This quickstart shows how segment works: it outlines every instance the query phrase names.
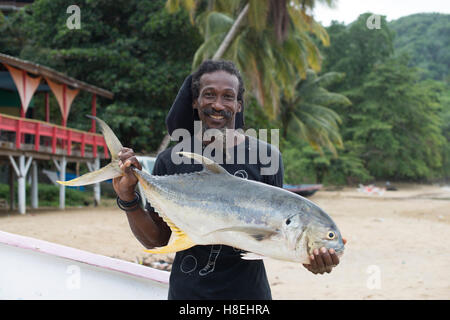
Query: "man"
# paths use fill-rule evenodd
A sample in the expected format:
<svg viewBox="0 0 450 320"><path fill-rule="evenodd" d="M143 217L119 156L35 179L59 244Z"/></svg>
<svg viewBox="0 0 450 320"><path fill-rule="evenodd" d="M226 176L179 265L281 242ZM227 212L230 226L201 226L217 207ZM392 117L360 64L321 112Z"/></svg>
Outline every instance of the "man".
<svg viewBox="0 0 450 320"><path fill-rule="evenodd" d="M211 245L209 246L196 246L176 253L170 278L169 299L272 299L263 260L241 260L241 250L223 245ZM234 130L243 127L243 98L244 88L242 78L233 63L226 61L213 61L209 60L204 62L192 76L186 80L167 118L169 133L176 129L183 128L192 133L192 142L197 139L198 132L193 131L193 120L200 120L204 129ZM126 213L130 226L137 239L147 248L159 247L167 244L171 234L170 229L154 211L148 203L145 210L134 206ZM258 181L279 187L283 186L283 169L281 156L277 149L269 144L258 142L258 148L266 148L270 159L277 158L279 165L277 172L272 175L261 175L263 166L260 160L255 164L236 162L237 152L233 152L235 159L221 165L230 173L240 177ZM125 205L135 201L135 189L137 180L130 170L131 165L141 169L132 149L124 148L120 154L120 167L127 175L114 179L113 184L119 198ZM173 164L172 147L158 154L153 173L155 175L167 175L192 172L202 170L201 164ZM311 263L304 266L313 273L331 272L332 268L340 262L334 251L323 248L311 255ZM240 133L233 132L231 146L233 148L244 147L246 160L250 150L249 138ZM202 141L204 149L212 141ZM185 100L190 101L186 106Z"/></svg>

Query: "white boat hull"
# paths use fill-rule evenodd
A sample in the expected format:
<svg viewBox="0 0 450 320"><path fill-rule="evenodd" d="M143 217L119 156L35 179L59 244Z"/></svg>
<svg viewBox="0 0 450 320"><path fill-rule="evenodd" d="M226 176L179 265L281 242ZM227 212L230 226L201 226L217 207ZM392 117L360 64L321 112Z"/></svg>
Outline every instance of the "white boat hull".
<svg viewBox="0 0 450 320"><path fill-rule="evenodd" d="M101 300L124 299L128 300L149 299L167 299L169 272L159 270L129 262L104 256L40 240L8 233L0 231L0 299L54 299L63 300L70 299Z"/></svg>

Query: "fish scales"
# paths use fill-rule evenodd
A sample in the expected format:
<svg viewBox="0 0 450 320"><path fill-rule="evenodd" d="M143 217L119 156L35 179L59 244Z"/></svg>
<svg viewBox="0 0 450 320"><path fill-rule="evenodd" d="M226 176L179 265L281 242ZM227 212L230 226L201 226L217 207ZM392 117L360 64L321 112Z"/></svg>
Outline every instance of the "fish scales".
<svg viewBox="0 0 450 320"><path fill-rule="evenodd" d="M151 175L141 175L161 193L169 200L177 203L184 207L190 207L199 209L199 210L212 212L217 211L226 216L233 215L241 222L246 223L255 223L274 225L280 223L280 219L277 215L268 213L273 212L278 213L282 205L283 201L269 201L273 197L273 190L265 188L261 188L260 184L254 184L249 180L245 180L232 176L217 177L216 179L211 179L210 174L206 173L194 173L177 176L161 176L155 181ZM249 198L248 189L253 190ZM150 200L153 197L151 193L147 195ZM291 193L286 192L286 196L289 197Z"/></svg>

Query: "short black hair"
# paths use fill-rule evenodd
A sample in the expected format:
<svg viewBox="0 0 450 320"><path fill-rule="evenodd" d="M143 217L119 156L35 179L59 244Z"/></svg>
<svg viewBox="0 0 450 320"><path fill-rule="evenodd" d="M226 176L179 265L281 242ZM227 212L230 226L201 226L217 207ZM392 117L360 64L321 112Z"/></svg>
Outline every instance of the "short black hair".
<svg viewBox="0 0 450 320"><path fill-rule="evenodd" d="M193 101L199 97L200 85L200 79L203 74L212 73L218 71L224 71L228 73L237 77L239 82L239 85L237 99L238 102L243 103L243 97L245 89L241 75L239 71L235 65L232 61L222 60L204 60L198 68L192 75L192 81L191 88L193 97Z"/></svg>

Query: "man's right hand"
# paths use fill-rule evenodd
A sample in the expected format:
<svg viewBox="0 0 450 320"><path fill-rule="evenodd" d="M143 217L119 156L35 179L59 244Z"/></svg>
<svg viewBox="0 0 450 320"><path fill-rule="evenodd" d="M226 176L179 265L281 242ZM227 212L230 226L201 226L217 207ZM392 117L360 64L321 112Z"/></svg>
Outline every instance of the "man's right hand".
<svg viewBox="0 0 450 320"><path fill-rule="evenodd" d="M130 167L133 166L142 171L142 167L137 159L133 150L129 148L124 148L118 153L119 161L119 168L123 171L124 175L113 179L113 187L116 193L121 200L126 201L132 201L135 197L135 193L134 193L138 180L132 171Z"/></svg>

